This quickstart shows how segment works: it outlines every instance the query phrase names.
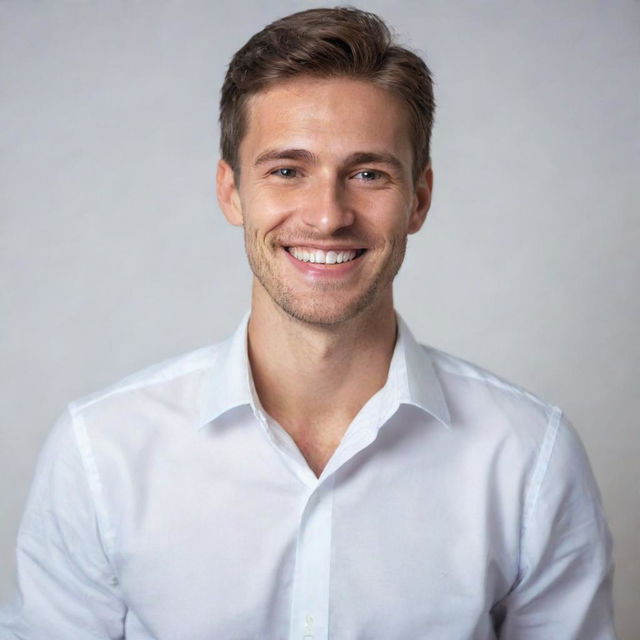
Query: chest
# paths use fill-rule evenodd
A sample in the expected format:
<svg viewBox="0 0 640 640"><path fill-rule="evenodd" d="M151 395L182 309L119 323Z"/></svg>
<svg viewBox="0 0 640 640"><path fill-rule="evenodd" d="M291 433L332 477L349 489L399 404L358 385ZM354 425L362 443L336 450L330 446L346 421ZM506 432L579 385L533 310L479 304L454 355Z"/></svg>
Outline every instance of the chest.
<svg viewBox="0 0 640 640"><path fill-rule="evenodd" d="M149 635L127 634L134 640L225 638L243 639L360 638L392 640L416 637L493 639L491 608L509 589L517 569L522 481L511 456L504 456L509 468L497 473L502 457L491 454L492 465L473 465L478 449L461 449L457 442L434 442L434 435L448 439L448 434L403 422L402 428L381 430L371 441L359 433L345 435L335 455L344 461L319 482L301 472L299 456L273 432L251 425L216 432L216 439L200 439L181 449L175 447L151 458L142 450L113 464L100 464L107 505L115 533L117 571L133 625L137 619ZM298 449L309 454L309 465L321 465L331 454L333 442L298 442Z"/></svg>
<svg viewBox="0 0 640 640"><path fill-rule="evenodd" d="M411 462L405 470L370 474L346 465L331 481L312 493L250 473L218 480L195 501L153 489L145 495L146 514L122 539L119 572L132 614L143 620L155 639L246 638L365 638L390 640L417 637L493 638L490 612L494 602L508 590L516 566L517 526L512 534L488 522L500 516L479 491L469 500L461 500L452 482L414 482L420 471ZM367 453L357 463L368 466ZM276 636L265 635L266 630L278 630Z"/></svg>
<svg viewBox="0 0 640 640"><path fill-rule="evenodd" d="M345 428L331 430L329 429L317 433L305 431L292 435L293 442L304 458L316 477L319 477L330 459L338 447L345 430Z"/></svg>

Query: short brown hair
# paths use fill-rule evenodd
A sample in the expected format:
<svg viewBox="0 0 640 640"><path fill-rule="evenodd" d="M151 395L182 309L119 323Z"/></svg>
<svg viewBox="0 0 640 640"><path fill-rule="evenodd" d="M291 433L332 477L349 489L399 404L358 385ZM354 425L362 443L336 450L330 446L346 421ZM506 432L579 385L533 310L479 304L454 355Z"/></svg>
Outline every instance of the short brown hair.
<svg viewBox="0 0 640 640"><path fill-rule="evenodd" d="M423 60L416 54L394 43L389 28L377 15L353 8L340 7L307 10L287 16L272 23L256 34L234 55L229 65L221 91L220 112L221 139L220 144L222 158L239 174L238 148L246 132L246 103L249 97L281 81L304 75L322 78L349 77L369 81L389 91L401 100L409 109L413 158L413 173L414 181L430 160L430 142L435 106L431 73Z"/></svg>

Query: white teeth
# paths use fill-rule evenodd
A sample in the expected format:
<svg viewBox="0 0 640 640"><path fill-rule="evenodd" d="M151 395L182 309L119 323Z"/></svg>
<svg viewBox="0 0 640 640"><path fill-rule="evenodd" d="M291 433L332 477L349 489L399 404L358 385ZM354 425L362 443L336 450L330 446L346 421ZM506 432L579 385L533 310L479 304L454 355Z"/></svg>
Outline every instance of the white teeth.
<svg viewBox="0 0 640 640"><path fill-rule="evenodd" d="M353 260L358 255L356 250L337 251L309 250L298 247L289 247L288 252L300 261L307 262L325 264L333 264L347 262Z"/></svg>

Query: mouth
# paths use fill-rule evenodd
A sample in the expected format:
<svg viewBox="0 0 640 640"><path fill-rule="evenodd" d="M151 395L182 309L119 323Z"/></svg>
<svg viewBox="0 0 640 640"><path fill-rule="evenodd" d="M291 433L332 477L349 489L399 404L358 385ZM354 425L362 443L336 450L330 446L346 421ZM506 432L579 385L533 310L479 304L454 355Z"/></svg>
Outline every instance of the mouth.
<svg viewBox="0 0 640 640"><path fill-rule="evenodd" d="M340 264L353 261L358 259L365 253L366 249L360 249L324 250L307 247L292 246L284 248L292 257L301 262L328 265Z"/></svg>

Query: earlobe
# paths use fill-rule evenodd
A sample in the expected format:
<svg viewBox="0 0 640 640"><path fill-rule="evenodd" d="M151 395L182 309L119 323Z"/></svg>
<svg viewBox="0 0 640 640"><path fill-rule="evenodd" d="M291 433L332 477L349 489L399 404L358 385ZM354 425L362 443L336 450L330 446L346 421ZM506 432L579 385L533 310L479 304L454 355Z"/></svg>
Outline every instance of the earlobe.
<svg viewBox="0 0 640 640"><path fill-rule="evenodd" d="M218 202L228 222L236 226L242 226L243 222L242 209L239 194L235 182L235 177L234 172L230 165L225 161L221 159L218 163L216 179L216 190Z"/></svg>
<svg viewBox="0 0 640 640"><path fill-rule="evenodd" d="M413 234L420 230L424 223L431 204L431 197L433 186L433 173L430 163L418 178L415 188L414 204L409 223L408 233Z"/></svg>

